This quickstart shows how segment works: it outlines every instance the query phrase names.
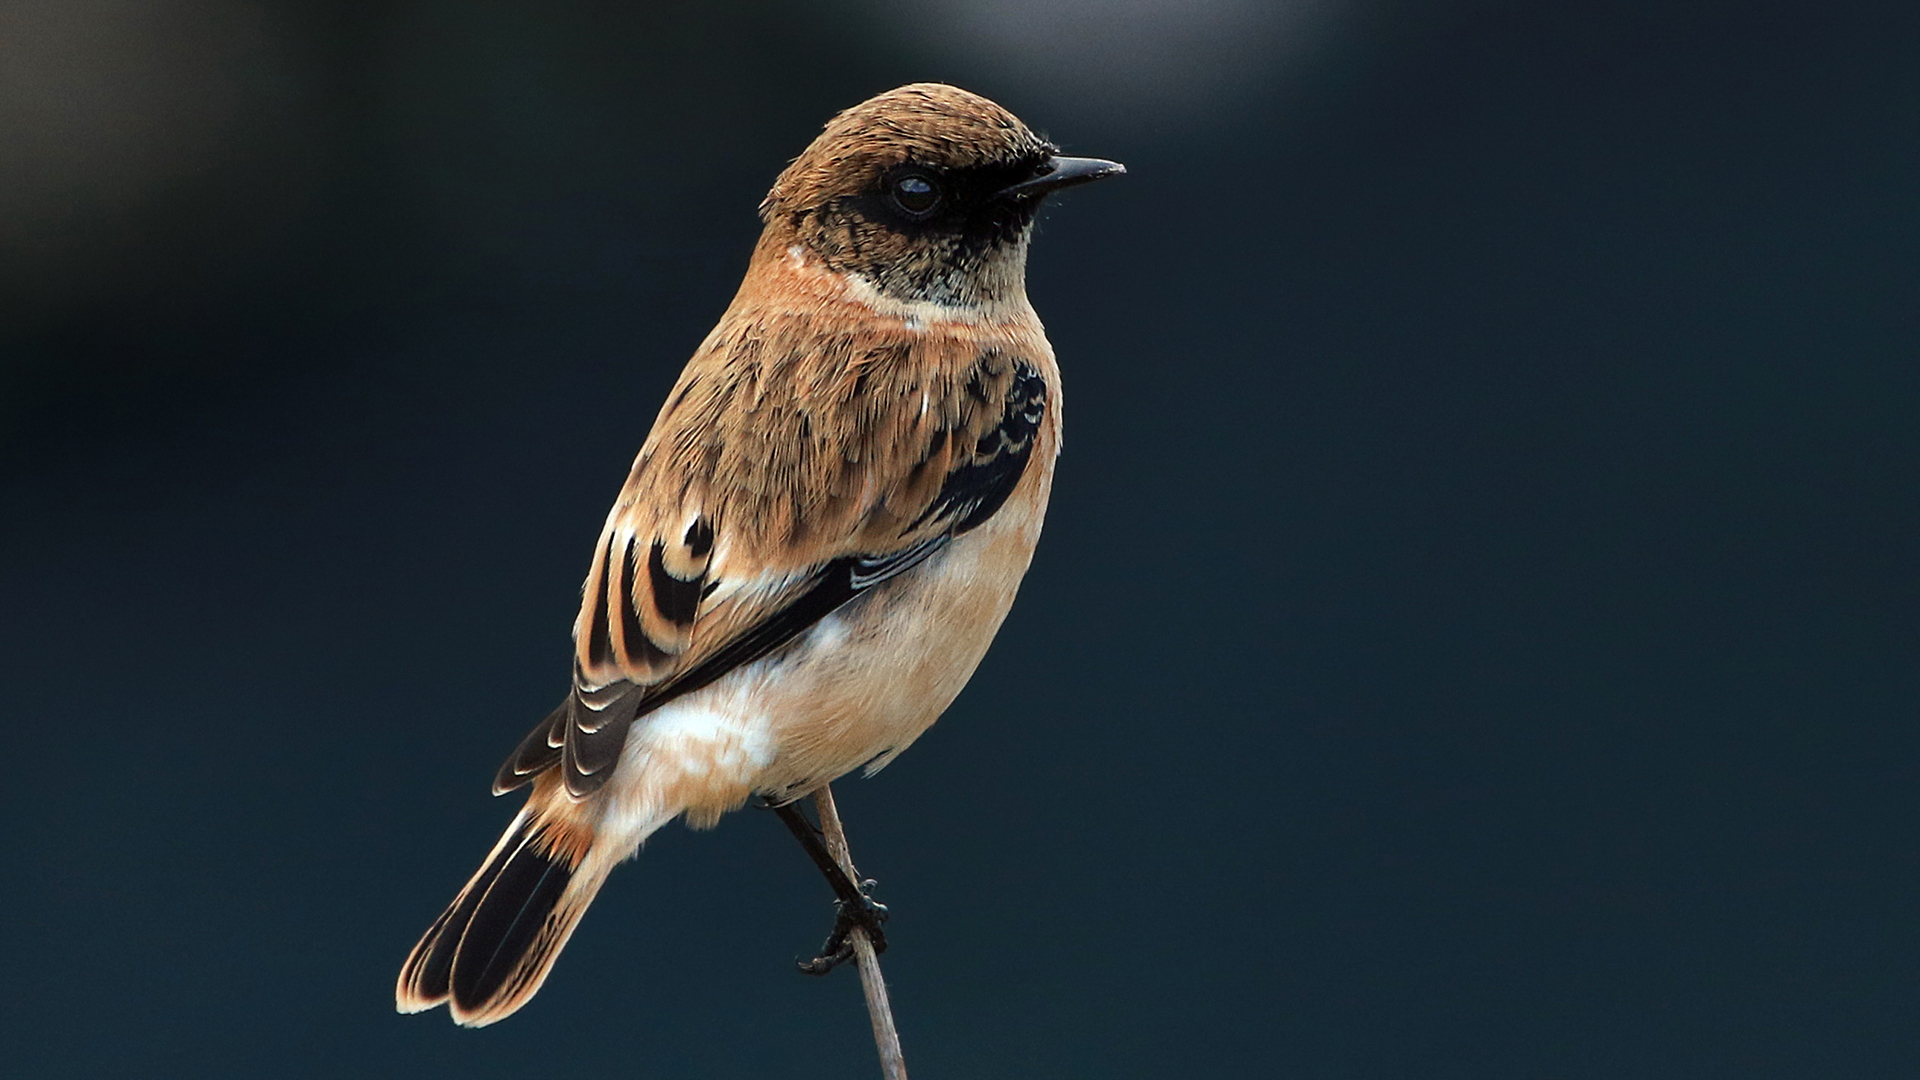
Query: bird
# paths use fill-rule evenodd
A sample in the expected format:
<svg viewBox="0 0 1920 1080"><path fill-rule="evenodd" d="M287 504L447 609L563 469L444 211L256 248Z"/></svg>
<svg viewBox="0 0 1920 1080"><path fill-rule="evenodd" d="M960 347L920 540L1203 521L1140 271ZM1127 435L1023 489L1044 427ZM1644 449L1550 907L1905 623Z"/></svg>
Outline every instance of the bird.
<svg viewBox="0 0 1920 1080"><path fill-rule="evenodd" d="M1009 611L1039 539L1061 440L1061 386L1055 356L1025 290L1026 259L1037 211L1048 193L1126 172L1111 160L1069 157L993 100L946 84L916 82L841 110L779 175L758 209L764 225L738 292L670 390L599 533L573 627L572 688L497 771L494 794L529 788L527 799L487 858L406 958L395 989L398 1010L415 1013L446 1003L455 1023L483 1027L513 1014L536 994L610 871L674 818L700 830L755 799L790 812L793 802L858 769L875 774L924 733L967 684ZM874 926L878 904L842 916Z"/></svg>

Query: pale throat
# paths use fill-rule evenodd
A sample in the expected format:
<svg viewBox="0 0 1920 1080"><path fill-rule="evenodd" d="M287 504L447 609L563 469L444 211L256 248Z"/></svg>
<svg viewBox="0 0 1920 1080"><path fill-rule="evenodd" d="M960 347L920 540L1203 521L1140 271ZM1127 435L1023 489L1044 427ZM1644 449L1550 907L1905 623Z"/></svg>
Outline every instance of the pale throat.
<svg viewBox="0 0 1920 1080"><path fill-rule="evenodd" d="M903 296L882 287L874 278L857 270L836 271L801 242L788 245L780 268L818 290L858 304L885 318L899 319L908 330L918 332L931 325L943 323L982 324L1037 323L1037 318L1025 292L1025 267L1028 244L1026 236L970 271L955 271L949 288L935 290L932 297Z"/></svg>

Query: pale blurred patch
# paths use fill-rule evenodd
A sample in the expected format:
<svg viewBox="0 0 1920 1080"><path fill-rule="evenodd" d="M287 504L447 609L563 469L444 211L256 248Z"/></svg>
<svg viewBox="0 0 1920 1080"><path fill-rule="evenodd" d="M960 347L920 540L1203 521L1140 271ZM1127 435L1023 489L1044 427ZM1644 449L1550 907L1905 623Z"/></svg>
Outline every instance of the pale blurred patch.
<svg viewBox="0 0 1920 1080"><path fill-rule="evenodd" d="M228 250L281 216L269 199L228 200L223 188L235 185L234 171L257 170L263 144L299 137L281 114L298 94L290 58L262 7L240 0L12 0L0 9L0 247L11 255L0 263L0 294L31 307L59 304L142 261L169 207L208 201L238 202L202 247L209 253Z"/></svg>
<svg viewBox="0 0 1920 1080"><path fill-rule="evenodd" d="M1108 126L1205 122L1208 113L1249 93L1258 92L1313 60L1364 0L912 0L885 7L886 21L895 32L912 36L920 47L962 56L968 64L985 66L1030 94L1075 108L1078 120Z"/></svg>

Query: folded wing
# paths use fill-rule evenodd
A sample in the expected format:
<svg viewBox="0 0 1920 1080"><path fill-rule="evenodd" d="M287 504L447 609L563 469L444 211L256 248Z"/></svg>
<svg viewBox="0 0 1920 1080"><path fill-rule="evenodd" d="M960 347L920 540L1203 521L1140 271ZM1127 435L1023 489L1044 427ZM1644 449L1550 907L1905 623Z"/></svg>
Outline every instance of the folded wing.
<svg viewBox="0 0 1920 1080"><path fill-rule="evenodd" d="M779 649L839 607L924 561L999 511L1027 471L1049 403L1048 385L1035 363L1000 348L971 348L950 339L902 338L859 349L848 337L795 339L781 326L722 326L672 392L603 529L576 622L573 688L565 701L529 734L495 777L495 792L510 791L549 769L561 768L567 792L580 799L605 785L636 719Z"/></svg>

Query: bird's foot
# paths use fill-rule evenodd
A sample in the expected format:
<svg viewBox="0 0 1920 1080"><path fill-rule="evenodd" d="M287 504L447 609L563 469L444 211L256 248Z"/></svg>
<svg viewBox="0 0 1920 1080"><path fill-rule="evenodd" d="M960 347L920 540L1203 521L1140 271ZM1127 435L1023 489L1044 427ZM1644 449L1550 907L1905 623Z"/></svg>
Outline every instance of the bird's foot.
<svg viewBox="0 0 1920 1080"><path fill-rule="evenodd" d="M866 934L876 953L884 952L888 946L883 927L889 914L886 906L873 900L867 893L876 883L871 879L859 881L855 896L835 900L836 920L832 931L815 959L797 962L798 969L804 974L823 976L854 957L853 932L858 929Z"/></svg>
<svg viewBox="0 0 1920 1080"><path fill-rule="evenodd" d="M763 805L775 811L802 846L835 893L836 920L833 929L815 959L797 962L798 969L807 975L824 975L854 956L853 931L863 931L877 954L888 948L883 925L888 917L888 909L867 895L876 882L870 879L856 881L828 851L821 832L796 806L763 796Z"/></svg>

